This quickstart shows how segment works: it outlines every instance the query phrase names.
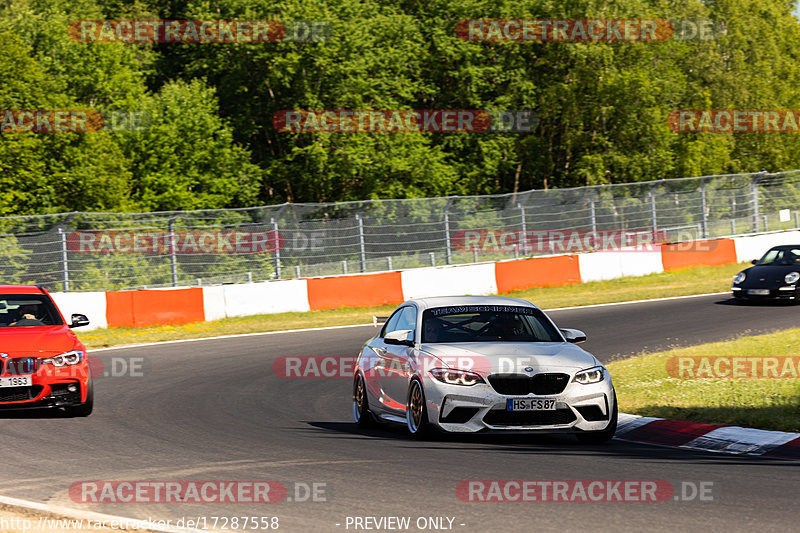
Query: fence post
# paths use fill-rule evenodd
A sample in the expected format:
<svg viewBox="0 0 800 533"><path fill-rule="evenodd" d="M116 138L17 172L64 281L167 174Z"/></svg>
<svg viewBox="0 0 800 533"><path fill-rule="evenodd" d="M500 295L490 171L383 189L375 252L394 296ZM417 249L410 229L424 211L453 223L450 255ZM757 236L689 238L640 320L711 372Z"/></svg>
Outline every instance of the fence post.
<svg viewBox="0 0 800 533"><path fill-rule="evenodd" d="M449 207L452 200L448 200L444 210L444 220L445 242L445 254L446 264L450 265L452 260L451 251L451 239L450 235L449 212Z"/></svg>
<svg viewBox="0 0 800 533"><path fill-rule="evenodd" d="M708 238L708 231L707 208L706 187L708 182L704 180L700 188L701 212L701 234L703 239Z"/></svg>
<svg viewBox="0 0 800 533"><path fill-rule="evenodd" d="M169 218L168 223L168 234L170 245L170 253L171 275L172 285L173 287L178 285L177 267L176 246L176 238L174 228L174 224L178 217L174 216Z"/></svg>
<svg viewBox="0 0 800 533"><path fill-rule="evenodd" d="M655 191L656 185L654 185L649 192L652 229L654 233L657 231L657 218L655 198Z"/></svg>
<svg viewBox="0 0 800 533"><path fill-rule="evenodd" d="M360 213L356 213L355 217L356 217L358 229L359 241L360 270L363 274L366 270L365 242L364 233L363 220Z"/></svg>
<svg viewBox="0 0 800 533"><path fill-rule="evenodd" d="M762 171L756 174L755 174L751 183L751 199L753 223L753 232L759 232L759 205L758 184L761 178L767 175L767 171Z"/></svg>
<svg viewBox="0 0 800 533"><path fill-rule="evenodd" d="M278 226L277 220L275 218L271 218L271 224L274 235L275 243L275 250L274 255L275 269L276 279L281 279L281 271L280 248L280 244Z"/></svg>
<svg viewBox="0 0 800 533"><path fill-rule="evenodd" d="M62 276L63 292L69 292L69 280L68 257L68 253L66 237L66 233L63 227L59 227L58 232L60 240L61 248L62 272Z"/></svg>
<svg viewBox="0 0 800 533"><path fill-rule="evenodd" d="M529 250L527 235L527 230L525 209L520 202L517 205L521 222L521 233L517 241L517 247L519 248L521 242L522 244L522 253L526 254Z"/></svg>

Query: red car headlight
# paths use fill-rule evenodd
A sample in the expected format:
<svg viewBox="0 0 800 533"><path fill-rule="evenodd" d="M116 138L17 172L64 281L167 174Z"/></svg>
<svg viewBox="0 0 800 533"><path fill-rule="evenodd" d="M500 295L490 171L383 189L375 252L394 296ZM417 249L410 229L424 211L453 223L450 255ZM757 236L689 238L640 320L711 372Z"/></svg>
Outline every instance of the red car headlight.
<svg viewBox="0 0 800 533"><path fill-rule="evenodd" d="M41 360L41 364L50 364L56 367L72 366L80 363L84 358L84 352L80 350L73 350L50 358L45 358Z"/></svg>

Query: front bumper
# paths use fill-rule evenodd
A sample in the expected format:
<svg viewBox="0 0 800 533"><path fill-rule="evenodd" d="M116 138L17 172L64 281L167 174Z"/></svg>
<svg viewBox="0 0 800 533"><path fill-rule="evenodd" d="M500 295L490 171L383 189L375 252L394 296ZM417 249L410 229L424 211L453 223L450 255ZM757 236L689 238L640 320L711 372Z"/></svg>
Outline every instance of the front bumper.
<svg viewBox="0 0 800 533"><path fill-rule="evenodd" d="M29 387L14 387L0 388L0 410L32 409L43 408L65 407L79 405L84 402L86 385L82 385L79 381L73 380L69 382L53 383L47 385L35 384ZM76 388L74 392L69 390L71 384Z"/></svg>
<svg viewBox="0 0 800 533"><path fill-rule="evenodd" d="M737 299L746 300L794 300L798 299L798 293L795 286L786 286L779 288L753 287L741 287L733 286L731 289L733 297ZM767 291L767 294L750 294L751 290Z"/></svg>
<svg viewBox="0 0 800 533"><path fill-rule="evenodd" d="M62 367L54 367L50 365L41 365L31 375L32 385L19 387L0 387L0 410L63 407L79 405L87 401L90 378L88 364L84 362L78 365ZM3 377L10 377L10 374L3 374ZM71 392L71 388L77 389Z"/></svg>
<svg viewBox="0 0 800 533"><path fill-rule="evenodd" d="M598 383L586 385L570 382L561 393L549 395L507 395L498 393L489 383L480 383L469 387L445 384L427 376L424 383L429 422L446 432L469 433L485 431L552 433L579 433L585 431L601 431L609 425L615 397L610 377L606 374L605 379ZM547 411L507 411L507 400L515 398L556 398L556 409Z"/></svg>

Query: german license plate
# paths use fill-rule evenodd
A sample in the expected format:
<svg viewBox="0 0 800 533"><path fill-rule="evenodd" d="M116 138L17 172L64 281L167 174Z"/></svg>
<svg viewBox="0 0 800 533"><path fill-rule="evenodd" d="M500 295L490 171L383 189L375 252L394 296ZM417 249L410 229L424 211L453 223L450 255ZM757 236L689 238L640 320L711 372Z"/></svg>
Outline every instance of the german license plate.
<svg viewBox="0 0 800 533"><path fill-rule="evenodd" d="M507 411L526 411L549 410L556 410L556 399L552 398L526 398L522 399L507 399Z"/></svg>
<svg viewBox="0 0 800 533"><path fill-rule="evenodd" d="M758 295L765 296L770 294L770 293L769 289L748 289L746 294L753 295Z"/></svg>
<svg viewBox="0 0 800 533"><path fill-rule="evenodd" d="M32 386L32 378L29 374L28 376L1 377L0 378L0 388L9 387Z"/></svg>

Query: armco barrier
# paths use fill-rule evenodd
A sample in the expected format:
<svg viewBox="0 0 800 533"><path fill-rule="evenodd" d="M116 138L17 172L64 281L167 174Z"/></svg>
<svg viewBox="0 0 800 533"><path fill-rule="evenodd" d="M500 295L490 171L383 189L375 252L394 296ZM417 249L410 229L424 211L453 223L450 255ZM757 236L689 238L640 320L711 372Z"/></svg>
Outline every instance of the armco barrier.
<svg viewBox="0 0 800 533"><path fill-rule="evenodd" d="M784 232L664 245L657 251L607 251L444 267L430 267L394 272L316 278L194 288L128 291L101 293L53 293L54 297L68 321L71 313L87 313L92 324L85 328L177 324L247 315L397 304L407 299L439 295L507 293L528 288L563 285L653 273L700 265L718 265L747 261L761 256L769 247L780 244L800 243L800 231L792 230Z"/></svg>
<svg viewBox="0 0 800 533"><path fill-rule="evenodd" d="M419 268L402 271L402 299L421 298L433 296L470 295L481 295L496 294L498 290L495 278L495 263L490 263L482 264Z"/></svg>
<svg viewBox="0 0 800 533"><path fill-rule="evenodd" d="M214 320L209 316L231 317L288 312L308 312L310 308L308 297L307 280L282 280L278 281L245 284L235 284L204 288L204 304L206 320Z"/></svg>
<svg viewBox="0 0 800 533"><path fill-rule="evenodd" d="M78 313L86 315L90 322L90 326L83 329L91 329L108 327L107 314L107 299L105 293L101 292L95 292L77 293L51 293L51 295L64 316L65 319L69 324L72 313Z"/></svg>
<svg viewBox="0 0 800 533"><path fill-rule="evenodd" d="M628 276L640 276L664 271L662 260L662 255L660 251L609 251L581 254L578 259L581 282L608 280Z"/></svg>
<svg viewBox="0 0 800 533"><path fill-rule="evenodd" d="M105 293L107 302L107 322L109 327L142 327L166 324L179 324L204 321L203 288L187 288L185 289L125 291Z"/></svg>
<svg viewBox="0 0 800 533"><path fill-rule="evenodd" d="M506 293L533 287L543 287L573 284L581 282L578 254L527 259L500 262L495 264L495 275L497 288L499 293Z"/></svg>
<svg viewBox="0 0 800 533"><path fill-rule="evenodd" d="M766 250L774 246L786 244L800 244L800 231L787 231L785 232L739 237L734 238L735 244L737 262L748 262L754 259L760 258Z"/></svg>
<svg viewBox="0 0 800 533"><path fill-rule="evenodd" d="M722 265L736 262L736 253L733 239L715 239L713 240L704 240L665 245L662 246L662 261L665 272L693 266L711 266Z"/></svg>
<svg viewBox="0 0 800 533"><path fill-rule="evenodd" d="M333 309L345 307L366 307L401 303L404 299L400 272L388 272L384 273L320 278L312 278L307 280L308 300L311 310L318 310Z"/></svg>

